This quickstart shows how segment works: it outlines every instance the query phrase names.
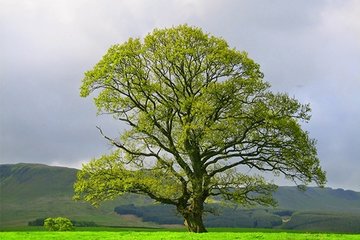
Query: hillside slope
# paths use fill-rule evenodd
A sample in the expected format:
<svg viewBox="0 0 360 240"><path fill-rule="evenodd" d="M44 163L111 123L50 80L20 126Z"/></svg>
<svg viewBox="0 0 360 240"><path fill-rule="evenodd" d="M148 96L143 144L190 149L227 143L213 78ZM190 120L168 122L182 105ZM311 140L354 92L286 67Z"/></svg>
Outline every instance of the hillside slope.
<svg viewBox="0 0 360 240"><path fill-rule="evenodd" d="M115 213L114 208L121 205L134 204L138 206L142 206L151 205L152 201L144 197L133 196L124 196L115 201L107 202L97 209L91 206L87 203L73 201L73 184L76 179L76 174L78 170L69 168L59 167L54 167L38 164L17 164L11 165L0 165L0 226L17 226L26 225L28 221L38 218L61 216L65 216L77 221L92 221L102 225L125 226L157 226L148 222L142 222L142 218L127 218ZM273 194L279 204L278 209L285 209L300 211L300 212L309 211L323 212L360 214L360 193L348 190L325 188L309 188L305 191L300 191L295 187L279 187L278 191ZM297 226L291 225L292 229Z"/></svg>
<svg viewBox="0 0 360 240"><path fill-rule="evenodd" d="M151 226L154 224L144 223L139 219L134 218L130 219L125 219L113 212L114 207L123 203L124 200L114 201L105 203L99 208L95 208L87 203L72 201L73 191L73 185L76 178L76 174L78 170L69 168L59 167L54 167L38 164L16 164L14 165L0 165L0 227L11 226L25 226L28 222L38 218L65 216L77 221L93 221L98 224L112 226L132 226L136 225L143 226Z"/></svg>
<svg viewBox="0 0 360 240"><path fill-rule="evenodd" d="M15 165L0 165L0 180L1 192L4 197L2 197L2 201L6 201L15 202L24 200L24 198L29 201L36 199L40 196L43 197L60 197L72 195L72 186L76 178L77 169L58 167L52 167L40 164L17 164Z"/></svg>
<svg viewBox="0 0 360 240"><path fill-rule="evenodd" d="M279 187L277 191L273 195L278 203L278 208L285 209L289 209L303 211L321 211L330 212L353 213L360 213L360 193L355 191L340 189L309 187L305 191L301 191L296 187Z"/></svg>

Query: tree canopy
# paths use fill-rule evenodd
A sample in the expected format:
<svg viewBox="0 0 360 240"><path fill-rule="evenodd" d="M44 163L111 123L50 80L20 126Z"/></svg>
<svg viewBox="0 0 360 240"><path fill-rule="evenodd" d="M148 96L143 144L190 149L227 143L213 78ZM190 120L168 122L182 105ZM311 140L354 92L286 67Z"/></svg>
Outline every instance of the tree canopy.
<svg viewBox="0 0 360 240"><path fill-rule="evenodd" d="M270 84L263 80L263 75L258 64L248 57L247 53L229 47L226 40L204 33L201 29L184 25L175 27L166 29L156 29L143 39L131 38L124 43L113 45L91 71L86 71L81 88L81 96L86 97L91 93L97 94L94 100L99 112L110 114L117 120L128 125L119 136L109 137L99 127L100 133L116 148L112 152L86 164L79 173L75 188L76 198L86 200L96 205L105 200L114 198L124 193L133 193L144 194L160 202L175 205L179 213L183 216L190 231L199 232L206 231L202 221L204 210L204 202L215 196L244 205L275 205L271 192L277 187L260 176L260 172L271 172L277 175L282 175L298 184L308 184L312 182L322 186L326 180L324 171L320 167L314 140L301 128L301 124L310 120L310 105L300 103L286 94L270 92Z"/></svg>

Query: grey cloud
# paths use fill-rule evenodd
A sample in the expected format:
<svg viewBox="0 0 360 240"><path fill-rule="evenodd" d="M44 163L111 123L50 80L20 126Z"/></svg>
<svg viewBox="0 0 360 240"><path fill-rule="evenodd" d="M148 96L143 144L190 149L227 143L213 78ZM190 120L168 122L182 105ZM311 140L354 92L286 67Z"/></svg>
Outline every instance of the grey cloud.
<svg viewBox="0 0 360 240"><path fill-rule="evenodd" d="M288 1L284 0L268 1L264 0L246 1L225 0L121 1L50 1L41 0L33 1L8 0L0 2L0 26L2 34L0 41L1 54L0 59L0 161L9 163L20 162L38 162L71 166L109 151L110 147L94 127L99 124L113 137L125 127L105 116L96 117L96 110L90 99L80 99L78 91L84 71L91 68L112 44L122 42L131 37L142 37L155 28L168 27L184 23L201 27L206 31L226 39L232 47L249 52L249 56L260 64L267 80L272 84L274 91L284 91L304 102L312 104L312 120L304 126L318 142L319 156L328 175L330 186L359 189L360 178L356 170L360 169L360 162L356 151L359 145L360 100L358 92L360 88L360 24L356 20L360 13L360 4L356 1Z"/></svg>

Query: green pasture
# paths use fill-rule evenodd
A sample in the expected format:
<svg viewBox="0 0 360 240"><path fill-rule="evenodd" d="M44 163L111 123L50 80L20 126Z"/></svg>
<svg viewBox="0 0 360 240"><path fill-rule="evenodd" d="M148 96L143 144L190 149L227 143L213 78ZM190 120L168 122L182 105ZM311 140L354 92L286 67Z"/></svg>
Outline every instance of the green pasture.
<svg viewBox="0 0 360 240"><path fill-rule="evenodd" d="M90 227L78 228L74 231L66 232L51 232L45 231L43 227L24 227L20 228L0 228L0 240L16 240L20 239L29 240L41 240L45 239L56 240L101 240L165 240L169 239L204 240L210 240L215 239L220 240L224 239L229 240L248 240L252 239L277 240L340 240L360 240L360 234L347 234L331 233L309 232L286 231L278 229L261 229L227 228L209 228L209 233L196 234L187 232L185 228L167 229L139 228Z"/></svg>
<svg viewBox="0 0 360 240"><path fill-rule="evenodd" d="M29 240L40 240L44 239L51 240L93 240L97 239L106 240L159 240L176 239L181 240L185 239L194 240L211 240L215 239L238 240L263 239L276 240L335 240L353 240L360 239L360 235L350 234L311 233L300 233L278 232L212 232L199 234L184 232L160 231L84 231L62 232L28 231L19 231L15 232L0 232L0 239L5 240L16 240L20 239Z"/></svg>

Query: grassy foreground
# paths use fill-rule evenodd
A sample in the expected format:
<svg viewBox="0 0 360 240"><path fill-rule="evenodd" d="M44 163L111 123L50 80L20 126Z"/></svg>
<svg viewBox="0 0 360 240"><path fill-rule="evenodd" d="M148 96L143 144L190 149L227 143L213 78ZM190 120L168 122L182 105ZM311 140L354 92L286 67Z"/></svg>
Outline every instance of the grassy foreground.
<svg viewBox="0 0 360 240"><path fill-rule="evenodd" d="M342 234L320 233L301 233L275 232L271 233L261 232L213 232L201 234L197 234L185 232L168 232L164 231L154 232L137 232L133 231L113 232L103 231L99 232L93 231L85 231L81 232L77 231L71 232L36 232L0 232L0 240L16 240L20 239L29 240L40 240L44 239L57 240L93 240L97 239L106 240L174 240L172 239L179 240L211 240L215 239L240 240L261 239L268 240L334 240L340 239L345 240L356 240L360 239L360 234Z"/></svg>

